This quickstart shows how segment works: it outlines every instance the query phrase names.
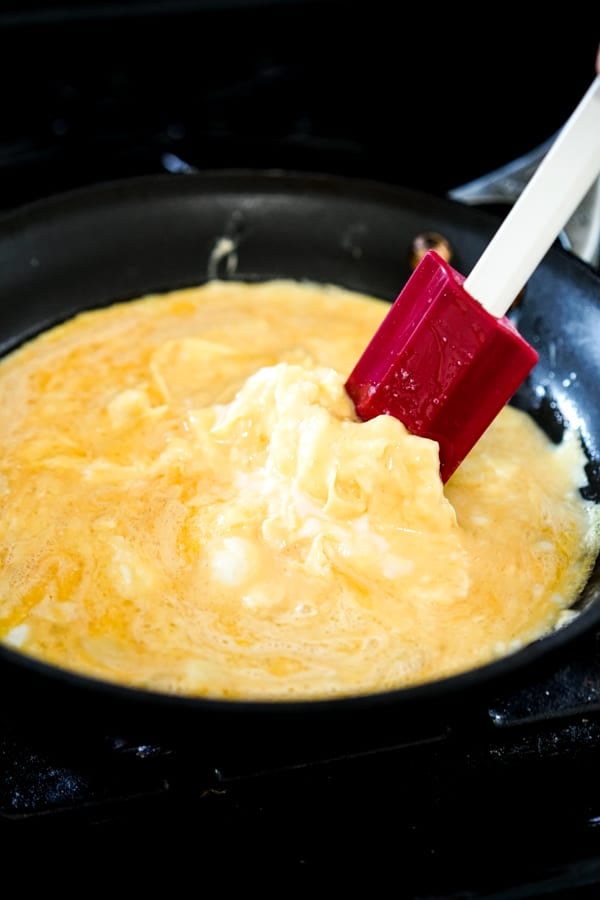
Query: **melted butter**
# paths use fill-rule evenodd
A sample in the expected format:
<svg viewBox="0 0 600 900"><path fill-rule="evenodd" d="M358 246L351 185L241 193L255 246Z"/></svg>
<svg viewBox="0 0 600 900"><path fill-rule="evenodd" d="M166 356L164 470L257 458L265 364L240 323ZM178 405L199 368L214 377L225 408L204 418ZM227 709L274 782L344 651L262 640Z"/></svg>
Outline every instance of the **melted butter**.
<svg viewBox="0 0 600 900"><path fill-rule="evenodd" d="M526 414L507 406L445 487L439 477L437 444L411 435L391 416L359 422L344 388L345 379L388 309L385 303L336 288L282 281L255 285L216 281L202 287L150 297L83 314L35 339L0 363L0 639L50 663L130 685L199 696L247 698L296 698L354 694L417 683L462 671L499 657L559 626L586 579L598 545L598 510L580 497L584 460L576 434L554 447Z"/></svg>

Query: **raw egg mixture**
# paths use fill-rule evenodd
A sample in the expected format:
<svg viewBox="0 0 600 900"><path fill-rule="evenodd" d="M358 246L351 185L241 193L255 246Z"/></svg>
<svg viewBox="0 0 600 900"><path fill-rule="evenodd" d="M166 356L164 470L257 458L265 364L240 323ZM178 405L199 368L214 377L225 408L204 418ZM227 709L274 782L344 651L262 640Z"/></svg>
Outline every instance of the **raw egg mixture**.
<svg viewBox="0 0 600 900"><path fill-rule="evenodd" d="M584 457L576 434L554 446L525 413L506 407L445 487L440 480L437 443L409 434L399 420L386 416L359 422L343 383L388 309L385 302L334 287L281 280L258 284L216 282L86 312L30 341L0 362L0 641L47 662L99 678L163 692L222 698L293 699L349 695L415 684L466 670L504 655L561 625L587 577L599 543L597 506L582 499Z"/></svg>

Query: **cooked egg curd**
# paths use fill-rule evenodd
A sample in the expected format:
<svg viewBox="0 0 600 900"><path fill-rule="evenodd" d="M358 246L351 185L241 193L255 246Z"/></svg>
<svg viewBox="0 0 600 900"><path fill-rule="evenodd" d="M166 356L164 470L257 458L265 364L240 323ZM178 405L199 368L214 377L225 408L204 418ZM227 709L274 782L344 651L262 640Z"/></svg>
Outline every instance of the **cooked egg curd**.
<svg viewBox="0 0 600 900"><path fill-rule="evenodd" d="M214 281L200 287L152 296L81 314L26 344L0 362L0 640L42 660L98 678L170 693L223 698L292 699L351 695L425 682L484 664L556 628L586 580L598 546L597 507L581 498L584 458L576 434L553 446L527 414L506 406L445 488L440 479L437 443L411 434L389 415L359 422L343 383L388 309L385 302L334 287L283 281L254 284Z"/></svg>

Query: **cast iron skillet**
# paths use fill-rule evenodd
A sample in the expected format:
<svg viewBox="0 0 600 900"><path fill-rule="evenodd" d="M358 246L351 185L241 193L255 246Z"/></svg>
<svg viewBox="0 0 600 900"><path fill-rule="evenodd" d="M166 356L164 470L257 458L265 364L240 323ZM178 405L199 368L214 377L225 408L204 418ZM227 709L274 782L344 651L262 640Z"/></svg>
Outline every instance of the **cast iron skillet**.
<svg viewBox="0 0 600 900"><path fill-rule="evenodd" d="M427 231L441 232L454 248L453 265L466 275L499 224L491 214L450 201L382 184L326 176L272 172L215 172L195 175L145 177L72 192L9 213L0 222L0 353L7 352L42 330L80 311L156 291L199 284L213 277L252 280L285 277L332 283L393 300L409 275L408 250L415 235ZM579 602L582 612L571 625L507 658L456 677L408 689L355 698L302 702L227 702L166 696L99 682L30 659L16 651L0 646L0 686L3 708L51 728L75 727L179 743L221 755L232 750L319 752L366 745L381 738L400 740L456 717L476 716L481 701L529 670L551 665L600 626L600 574L597 567ZM552 248L531 280L517 313L519 330L540 352L540 363L513 401L530 412L554 440L559 440L566 423L579 425L588 458L586 496L600 500L600 279L593 270L558 246Z"/></svg>

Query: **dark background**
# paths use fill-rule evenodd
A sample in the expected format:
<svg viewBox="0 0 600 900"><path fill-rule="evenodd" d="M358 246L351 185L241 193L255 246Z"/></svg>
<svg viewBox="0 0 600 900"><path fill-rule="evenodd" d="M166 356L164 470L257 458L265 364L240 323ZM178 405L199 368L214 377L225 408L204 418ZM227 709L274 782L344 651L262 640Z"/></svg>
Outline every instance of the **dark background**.
<svg viewBox="0 0 600 900"><path fill-rule="evenodd" d="M552 136L572 111L594 77L594 60L600 37L600 12L592 4L587 12L544 9L543 20L524 21L523 9L480 4L463 11L457 6L313 0L227 0L220 2L65 1L0 4L0 72L4 91L0 124L0 202L5 206L81 183L156 170L161 154L168 150L199 168L230 167L287 168L369 176L439 194L514 159Z"/></svg>

